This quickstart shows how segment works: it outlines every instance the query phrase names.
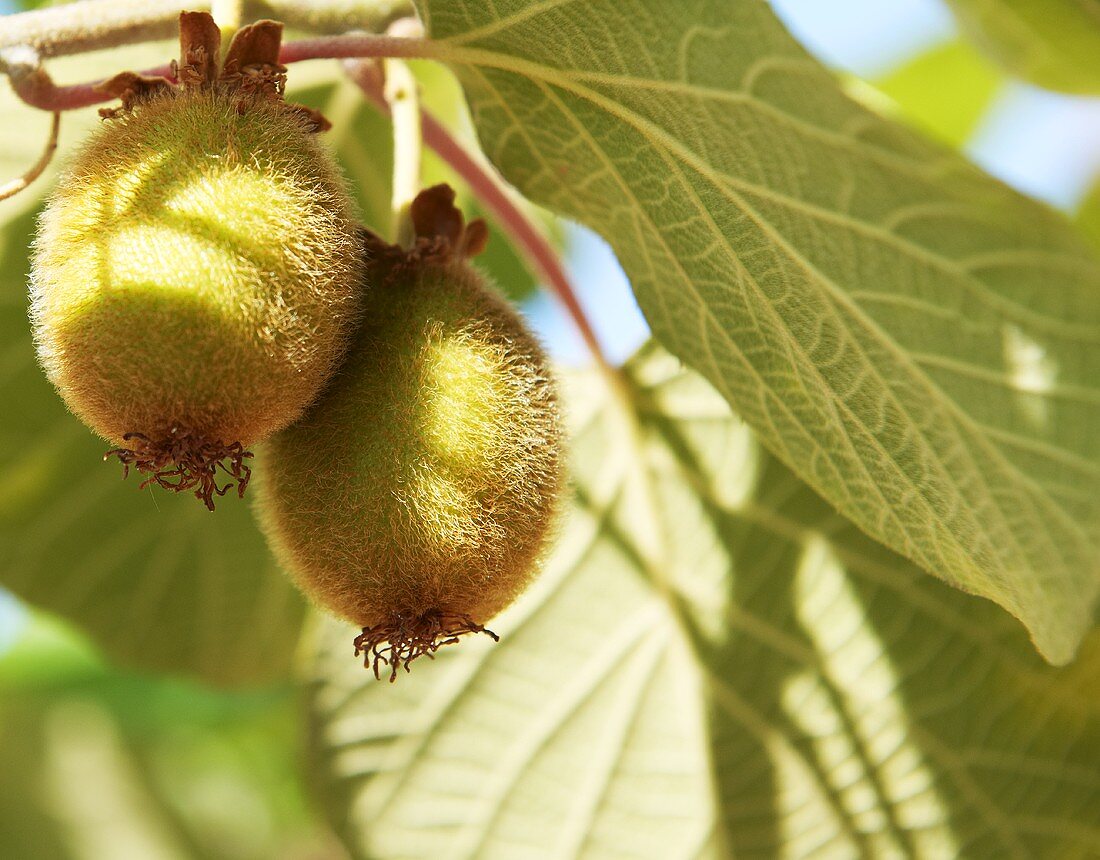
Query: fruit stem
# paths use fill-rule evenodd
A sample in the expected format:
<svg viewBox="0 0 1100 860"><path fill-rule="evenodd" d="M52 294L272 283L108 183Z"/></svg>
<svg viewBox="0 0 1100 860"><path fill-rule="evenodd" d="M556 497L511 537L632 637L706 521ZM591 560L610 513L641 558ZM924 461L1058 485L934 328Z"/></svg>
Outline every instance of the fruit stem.
<svg viewBox="0 0 1100 860"><path fill-rule="evenodd" d="M221 50L223 60L234 35L241 26L243 21L243 0L212 0L211 7L211 14L222 35Z"/></svg>
<svg viewBox="0 0 1100 860"><path fill-rule="evenodd" d="M394 142L393 157L392 206L394 220L393 233L395 244L403 248L410 248L415 235L409 209L420 188L421 158L421 113L419 104L418 83L406 63L396 59L386 59L384 63L383 96L392 120Z"/></svg>
<svg viewBox="0 0 1100 860"><path fill-rule="evenodd" d="M29 186L33 181L39 177L50 163L57 148L60 122L60 113L55 111L53 114L50 133L45 149L39 159L28 171L0 186L0 201L12 197Z"/></svg>
<svg viewBox="0 0 1100 860"><path fill-rule="evenodd" d="M610 378L617 379L619 371L610 364L556 251L533 219L513 200L510 190L492 167L475 155L427 110L421 109L421 126L424 142L466 182L473 193L524 257L533 274L548 285L564 307L593 357ZM375 107L384 112L388 112L388 106L380 90L381 82L377 64L367 61L350 61L344 64L347 73Z"/></svg>
<svg viewBox="0 0 1100 860"><path fill-rule="evenodd" d="M116 97L99 89L102 80L66 86L57 86L40 63L40 55L30 48L20 47L5 48L0 38L0 73L6 73L17 96L25 103L33 107L50 111L64 111L78 109L112 100ZM358 34L343 36L330 36L306 39L284 44L280 51L280 62L286 64L312 59L431 57L433 53L428 40L385 35ZM138 73L143 77L163 77L171 80L173 73L170 65L166 64Z"/></svg>

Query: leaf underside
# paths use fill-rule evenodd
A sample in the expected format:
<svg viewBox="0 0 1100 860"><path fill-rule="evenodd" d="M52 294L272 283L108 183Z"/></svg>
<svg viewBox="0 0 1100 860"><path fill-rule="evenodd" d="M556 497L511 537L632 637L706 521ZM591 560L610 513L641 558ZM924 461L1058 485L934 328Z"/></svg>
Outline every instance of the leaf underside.
<svg viewBox="0 0 1100 860"><path fill-rule="evenodd" d="M452 66L463 84L486 154L532 200L597 229L614 247L657 339L712 382L782 461L869 534L954 586L993 599L1023 622L1046 659L1066 663L1091 625L1100 569L1100 263L1060 216L984 175L963 158L850 101L824 69L797 45L761 0L722 3L661 0L423 0L418 4L438 57Z"/></svg>
<svg viewBox="0 0 1100 860"><path fill-rule="evenodd" d="M312 755L331 819L355 858L539 858L910 857L1086 857L1100 842L1100 637L1090 637L1074 667L1055 669L1041 662L1018 625L991 603L949 588L862 534L765 451L709 385L652 346L629 365L640 425L637 433L593 379L572 390L574 492L553 554L531 592L492 624L501 644L472 640L444 650L392 684L375 681L351 655L352 628L327 622L308 678Z"/></svg>

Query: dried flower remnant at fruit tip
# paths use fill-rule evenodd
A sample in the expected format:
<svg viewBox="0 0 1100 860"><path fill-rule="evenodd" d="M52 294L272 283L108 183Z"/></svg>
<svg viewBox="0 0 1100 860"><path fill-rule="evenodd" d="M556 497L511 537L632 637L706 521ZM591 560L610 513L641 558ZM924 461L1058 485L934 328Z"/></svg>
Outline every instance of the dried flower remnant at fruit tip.
<svg viewBox="0 0 1100 860"><path fill-rule="evenodd" d="M364 668L371 668L376 678L381 680L381 667L390 666L389 681L394 683L402 667L409 673L411 662L422 655L434 660L434 653L445 645L456 644L463 635L483 633L499 643L500 636L466 616L431 611L418 618L407 620L399 616L386 623L363 629L354 641L355 656L364 655Z"/></svg>
<svg viewBox="0 0 1100 860"><path fill-rule="evenodd" d="M143 490L155 483L162 488L178 493L194 490L194 494L211 511L215 510L214 496L224 496L235 482L239 499L243 497L251 477L251 468L244 462L254 456L238 442L229 444L208 442L184 432L174 431L155 443L142 433L128 433L123 439L133 447L112 449L104 454L104 461L116 456L124 467L123 478L127 478L131 467L150 476L138 487ZM231 479L220 487L218 483L219 470Z"/></svg>
<svg viewBox="0 0 1100 860"><path fill-rule="evenodd" d="M410 249L389 243L369 231L363 230L372 269L385 281L394 281L414 270L427 265L441 266L475 257L485 250L489 237L487 224L481 217L467 223L463 214L455 205L456 192L445 183L422 190L410 205L410 216L413 222L414 236Z"/></svg>

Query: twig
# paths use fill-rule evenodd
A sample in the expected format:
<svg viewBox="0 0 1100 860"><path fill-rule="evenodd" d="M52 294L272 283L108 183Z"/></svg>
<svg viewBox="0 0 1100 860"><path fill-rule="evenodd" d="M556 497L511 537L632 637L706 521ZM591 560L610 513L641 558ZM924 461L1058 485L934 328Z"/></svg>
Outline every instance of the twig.
<svg viewBox="0 0 1100 860"><path fill-rule="evenodd" d="M0 50L0 66L8 72L12 87L21 100L34 107L50 111L64 111L82 108L112 100L112 96L97 90L102 81L63 86L56 85L46 70L37 63L38 54L25 48ZM363 34L346 36L333 36L305 39L285 44L280 51L280 61L286 64L312 59L362 57L413 57L430 55L429 43L419 39ZM172 70L168 64L139 72L144 76L171 78Z"/></svg>
<svg viewBox="0 0 1100 860"><path fill-rule="evenodd" d="M45 148L38 161L24 174L0 186L0 200L8 199L26 188L36 179L40 176L49 164L57 147L60 123L60 112L53 112L50 134Z"/></svg>
<svg viewBox="0 0 1100 860"><path fill-rule="evenodd" d="M28 69L9 69L10 83L17 96L28 105L43 110L56 112L78 109L112 100L116 97L98 89L103 80L64 86L57 86L42 66ZM173 70L168 64L139 72L142 76L172 78Z"/></svg>
<svg viewBox="0 0 1100 860"><path fill-rule="evenodd" d="M124 45L174 38L178 31L178 16L181 11L210 11L213 0L88 0L83 2L0 17L0 51L16 47L31 48L44 58L69 55ZM288 27L320 34L344 33L353 30L379 31L395 20L412 14L411 0L316 0L307 4L297 0L243 0L242 21L272 18L284 22ZM0 72L7 71L0 60Z"/></svg>
<svg viewBox="0 0 1100 860"><path fill-rule="evenodd" d="M421 109L421 125L424 142L468 184L476 197L523 255L536 276L547 284L561 302L596 361L615 378L620 374L609 362L554 248L526 212L513 201L505 184L492 168L473 156L459 140L429 112ZM388 107L382 92L382 81L376 63L359 61L345 63L345 70L374 106L387 113Z"/></svg>
<svg viewBox="0 0 1100 860"><path fill-rule="evenodd" d="M424 39L368 34L347 34L349 35L327 36L299 40L285 44L280 54L280 62L290 63L311 59L383 58L432 58L435 54L430 47L432 43Z"/></svg>

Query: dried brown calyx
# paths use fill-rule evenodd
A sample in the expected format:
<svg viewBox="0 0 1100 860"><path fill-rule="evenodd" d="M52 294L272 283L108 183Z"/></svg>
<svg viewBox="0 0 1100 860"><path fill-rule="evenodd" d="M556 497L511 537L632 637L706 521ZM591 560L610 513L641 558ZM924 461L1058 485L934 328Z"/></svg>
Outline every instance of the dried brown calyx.
<svg viewBox="0 0 1100 860"><path fill-rule="evenodd" d="M283 102L287 68L279 62L283 24L269 20L262 20L241 28L231 42L223 62L219 63L221 33L210 14L205 12L182 12L179 19L180 37L180 60L172 63L173 78L144 76L130 71L120 73L100 84L98 90L120 99L121 107L99 109L100 116L107 119L128 113L138 104L151 98L195 88L213 89L234 97L239 111L246 111L250 99L265 99ZM287 109L305 118L309 129L318 132L330 129L330 123L318 112L302 105L286 104Z"/></svg>
<svg viewBox="0 0 1100 860"><path fill-rule="evenodd" d="M398 280L413 270L429 265L444 265L477 256L485 249L490 235L485 221L479 218L467 223L463 214L455 204L455 191L446 183L433 186L420 192L409 207L414 229L414 239L411 248L403 248L389 243L369 231L364 231L368 255L375 280L379 282Z"/></svg>
<svg viewBox="0 0 1100 860"><path fill-rule="evenodd" d="M466 616L433 610L414 618L395 616L385 623L363 628L362 633L354 639L355 656L364 655L364 667L372 669L377 680L382 678L382 666L389 666L389 682L394 683L402 666L408 673L411 662L422 655L434 659L434 653L444 646L457 643L462 635L482 633L499 642L499 636Z"/></svg>
<svg viewBox="0 0 1100 860"><path fill-rule="evenodd" d="M239 441L228 444L220 442L212 443L187 432L175 428L163 437L153 440L140 433L128 433L123 439L133 447L112 449L104 455L104 461L115 456L124 466L124 479L131 469L150 476L139 485L142 490L154 484L177 493L194 490L194 495L211 511L215 510L214 497L225 495L232 486L236 485L238 497L243 497L251 476L251 469L245 461L253 457L252 452L245 450ZM219 486L219 472L228 480Z"/></svg>

